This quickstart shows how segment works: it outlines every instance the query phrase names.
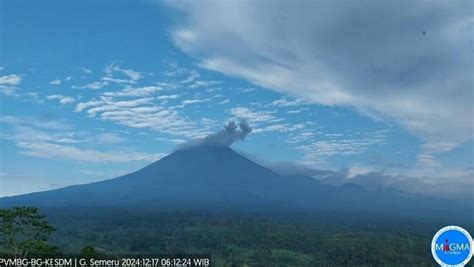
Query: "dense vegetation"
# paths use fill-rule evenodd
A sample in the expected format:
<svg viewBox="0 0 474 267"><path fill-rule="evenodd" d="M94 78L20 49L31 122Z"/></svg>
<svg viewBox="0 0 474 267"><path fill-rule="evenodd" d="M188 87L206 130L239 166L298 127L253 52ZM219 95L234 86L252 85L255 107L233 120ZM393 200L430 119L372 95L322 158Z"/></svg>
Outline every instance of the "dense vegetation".
<svg viewBox="0 0 474 267"><path fill-rule="evenodd" d="M64 211L50 210L48 216L58 229L51 240L56 245L66 254L77 254L87 246L91 246L101 255L134 254L207 254L212 256L213 265L224 266L276 266L436 266L430 252L430 244L433 233L443 224L409 221L396 221L388 218L372 221L356 220L350 214L346 217L322 216L284 215L222 214L183 212L178 213L95 210Z"/></svg>
<svg viewBox="0 0 474 267"><path fill-rule="evenodd" d="M44 215L40 213L39 209L34 207L15 207L10 209L0 209L0 257L6 257L19 258L45 256L45 257L58 255L58 247L51 245L47 242L49 237L56 229L49 223Z"/></svg>
<svg viewBox="0 0 474 267"><path fill-rule="evenodd" d="M147 255L151 257L170 256L181 254L192 255L207 255L211 256L213 266L436 266L430 252L430 243L434 232L446 223L441 221L416 221L412 219L369 217L358 214L346 214L338 216L331 214L308 215L296 214L263 214L191 212L168 212L97 209L64 209L46 210L46 218L35 208L16 208L8 210L1 210L1 237L2 254L13 252L17 255L44 255L48 256L75 255L85 258L111 258L121 255L134 256ZM473 230L472 224L463 225L469 231Z"/></svg>

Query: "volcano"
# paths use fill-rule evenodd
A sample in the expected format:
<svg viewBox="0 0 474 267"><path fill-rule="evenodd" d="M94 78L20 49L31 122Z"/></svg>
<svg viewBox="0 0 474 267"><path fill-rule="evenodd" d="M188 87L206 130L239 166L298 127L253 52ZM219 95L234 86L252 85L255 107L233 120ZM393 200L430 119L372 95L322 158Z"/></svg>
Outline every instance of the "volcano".
<svg viewBox="0 0 474 267"><path fill-rule="evenodd" d="M118 207L155 209L218 210L283 211L303 211L307 212L330 211L363 211L386 212L390 210L404 211L412 213L435 209L446 208L446 202L425 197L392 190L368 190L360 186L350 184L338 187L323 184L308 176L282 176L248 159L226 146L201 145L176 151L161 159L135 172L113 179L88 184L71 186L53 190L10 197L0 198L0 206L30 205L40 207Z"/></svg>

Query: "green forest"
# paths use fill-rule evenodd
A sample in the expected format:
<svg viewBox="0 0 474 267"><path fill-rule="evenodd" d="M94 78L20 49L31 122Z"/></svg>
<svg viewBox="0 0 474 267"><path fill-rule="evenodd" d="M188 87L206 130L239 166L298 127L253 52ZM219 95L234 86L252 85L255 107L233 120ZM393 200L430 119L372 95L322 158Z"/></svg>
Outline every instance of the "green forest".
<svg viewBox="0 0 474 267"><path fill-rule="evenodd" d="M362 220L353 215L336 217L329 214L316 216L311 215L224 213L196 212L167 212L99 209L47 210L43 211L33 208L17 208L17 210L2 210L1 217L3 254L12 253L12 231L18 231L17 239L23 239L24 244L19 247L24 250L29 248L31 254L56 255L79 255L85 257L108 258L120 255L138 256L143 255L210 255L212 266L436 266L430 252L430 244L433 233L439 225L420 221L399 221L389 218L374 220ZM25 226L29 231L18 230ZM24 235L32 232L31 236Z"/></svg>

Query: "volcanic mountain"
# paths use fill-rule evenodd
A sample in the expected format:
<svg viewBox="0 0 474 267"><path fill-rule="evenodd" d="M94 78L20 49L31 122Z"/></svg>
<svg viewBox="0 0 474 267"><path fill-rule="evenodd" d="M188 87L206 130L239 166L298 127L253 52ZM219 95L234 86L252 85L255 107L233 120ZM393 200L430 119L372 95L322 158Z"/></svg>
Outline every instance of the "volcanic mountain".
<svg viewBox="0 0 474 267"><path fill-rule="evenodd" d="M444 202L433 199L391 190L371 191L359 186L350 184L338 187L322 184L313 178L306 176L282 176L248 159L226 146L206 145L199 145L176 151L161 159L135 172L113 179L88 184L71 186L59 189L10 197L0 198L0 206L30 205L40 207L118 207L156 209L218 210L277 211L302 211L307 212L330 211L356 211L385 212L393 210L415 213L419 211L449 209Z"/></svg>

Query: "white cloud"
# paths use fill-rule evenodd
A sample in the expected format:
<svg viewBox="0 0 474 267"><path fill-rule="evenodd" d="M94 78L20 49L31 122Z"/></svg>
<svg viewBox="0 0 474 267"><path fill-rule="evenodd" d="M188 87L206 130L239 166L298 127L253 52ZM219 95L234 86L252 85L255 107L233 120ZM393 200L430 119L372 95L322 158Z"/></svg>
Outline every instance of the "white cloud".
<svg viewBox="0 0 474 267"><path fill-rule="evenodd" d="M297 99L289 100L286 98L280 98L280 99L273 101L272 100L271 106L286 107L293 107L302 105L307 103L302 99Z"/></svg>
<svg viewBox="0 0 474 267"><path fill-rule="evenodd" d="M90 136L70 131L64 131L65 127L57 127L55 123L49 124L45 124L40 121L28 120L16 117L8 116L1 116L0 123L7 123L10 127L4 128L0 138L14 142L20 149L21 154L39 158L75 160L89 162L119 162L142 161L151 161L156 160L164 155L161 153L154 154L142 153L123 149L102 151L93 149L87 149L79 147L79 144L90 143L118 143L124 141L121 137L114 133L102 133L94 136Z"/></svg>
<svg viewBox="0 0 474 267"><path fill-rule="evenodd" d="M0 116L0 123L3 123L12 125L33 126L37 128L49 130L64 130L62 131L69 130L71 127L66 123L61 121L51 120L45 120L37 118L32 117L26 118L22 118L14 116Z"/></svg>
<svg viewBox="0 0 474 267"><path fill-rule="evenodd" d="M229 103L231 101L229 99L225 99L221 101L217 104L221 105Z"/></svg>
<svg viewBox="0 0 474 267"><path fill-rule="evenodd" d="M0 76L0 85L8 85L13 86L18 85L21 83L22 79L23 78L19 75L15 74L9 74L11 75Z"/></svg>
<svg viewBox="0 0 474 267"><path fill-rule="evenodd" d="M173 39L176 45L184 51L200 59L203 67L233 76L240 77L260 86L303 98L314 103L332 106L351 106L369 116L380 119L394 120L424 141L452 143L456 146L473 138L474 126L471 119L474 112L472 92L473 81L471 56L472 30L474 23L469 1L461 1L454 4L443 2L406 1L397 4L397 9L407 12L393 12L393 3L372 1L352 2L301 2L297 4L284 1L267 2L249 1L235 3L219 2L182 3L178 2L169 3L184 12L184 23L173 30Z"/></svg>
<svg viewBox="0 0 474 267"><path fill-rule="evenodd" d="M189 74L185 79L181 81L181 83L186 84L187 84L194 82L198 77L199 79L200 75L196 70L191 70Z"/></svg>
<svg viewBox="0 0 474 267"><path fill-rule="evenodd" d="M292 124L284 123L286 124L273 124L262 127L258 127L257 125L252 133L275 132L279 132L286 133L303 130L305 128L305 124L300 123Z"/></svg>
<svg viewBox="0 0 474 267"><path fill-rule="evenodd" d="M302 109L297 109L299 110L291 110L286 113L290 114L298 114L302 112Z"/></svg>
<svg viewBox="0 0 474 267"><path fill-rule="evenodd" d="M448 152L457 147L457 144L453 142L437 141L429 141L422 144L420 149L420 153L417 157L417 165L424 167L435 167L442 165L436 160L435 155L441 153Z"/></svg>
<svg viewBox="0 0 474 267"><path fill-rule="evenodd" d="M417 165L418 165L425 168L435 167L439 166L439 164L436 160L434 156L430 154L423 154L424 153L417 155L416 161L417 159Z"/></svg>
<svg viewBox="0 0 474 267"><path fill-rule="evenodd" d="M108 75L104 77L101 79L109 82L122 83L135 83L135 82L143 77L143 75L139 72L129 69L125 69L114 63L107 65L104 71ZM114 78L111 76L117 73L119 73L125 76L128 79L122 79Z"/></svg>
<svg viewBox="0 0 474 267"><path fill-rule="evenodd" d="M127 87L117 92L107 92L102 95L106 96L133 97L142 97L152 95L163 90L163 87L159 86L154 86L136 87L138 88L126 86Z"/></svg>
<svg viewBox="0 0 474 267"><path fill-rule="evenodd" d="M125 100L117 101L110 97L101 97L101 101L94 101L94 100L83 103L79 103L76 107L76 111L80 111L85 108L89 106L96 106L86 111L90 116L94 116L98 113L106 111L111 111L124 109L131 108L143 105L148 104L154 99L150 97L144 98L139 98L131 100Z"/></svg>
<svg viewBox="0 0 474 267"><path fill-rule="evenodd" d="M90 69L82 67L78 67L78 69L82 71L86 74L90 74L94 72Z"/></svg>
<svg viewBox="0 0 474 267"><path fill-rule="evenodd" d="M349 178L353 178L358 175L364 175L374 171L374 169L370 167L358 166L354 166L349 168L347 176Z"/></svg>
<svg viewBox="0 0 474 267"><path fill-rule="evenodd" d="M191 138L197 138L202 137L212 132L209 126L198 127L195 123L182 116L175 110L162 106L157 106L153 101L155 97L147 97L123 100L118 100L109 96L102 96L98 99L94 99L86 102L77 103L75 110L77 112L81 112L85 110L90 117L98 117L103 120L112 122L132 128L147 128L158 132ZM192 103L188 101L181 104L188 105L196 102L192 101ZM173 95L166 98L175 98Z"/></svg>
<svg viewBox="0 0 474 267"><path fill-rule="evenodd" d="M194 89L205 87L209 87L214 86L220 84L220 82L218 81L213 81L215 80L210 81L198 80L194 80L187 88Z"/></svg>
<svg viewBox="0 0 474 267"><path fill-rule="evenodd" d="M179 139L170 139L171 142L177 145L184 144L186 141L187 140Z"/></svg>
<svg viewBox="0 0 474 267"><path fill-rule="evenodd" d="M124 79L120 79L111 77L107 77L106 75L106 77L102 77L101 80L105 82L120 83L134 83L134 81L132 80Z"/></svg>
<svg viewBox="0 0 474 267"><path fill-rule="evenodd" d="M101 133L96 136L95 139L96 140L100 143L114 144L123 142L126 140L119 135L120 134L114 133Z"/></svg>
<svg viewBox="0 0 474 267"><path fill-rule="evenodd" d="M50 82L50 84L55 85L60 85L61 84L61 80L57 79L53 80Z"/></svg>
<svg viewBox="0 0 474 267"><path fill-rule="evenodd" d="M202 103L208 102L212 99L211 98L207 98L205 99L193 99L183 100L180 105L175 106L178 108L183 108L188 105Z"/></svg>
<svg viewBox="0 0 474 267"><path fill-rule="evenodd" d="M95 82L89 83L83 86L75 86L72 88L78 88L80 89L85 88L90 89L97 90L109 85L109 82L105 81L97 81Z"/></svg>
<svg viewBox="0 0 474 267"><path fill-rule="evenodd" d="M19 96L16 92L18 88L16 87L21 83L22 79L23 78L19 75L15 74L9 74L11 75L0 76L0 93L3 93L4 95L11 96Z"/></svg>
<svg viewBox="0 0 474 267"><path fill-rule="evenodd" d="M86 102L77 103L79 104L76 105L75 112L80 112L85 109L91 107L97 106L103 103L103 101L99 100L90 100Z"/></svg>
<svg viewBox="0 0 474 267"><path fill-rule="evenodd" d="M50 82L51 85L58 85L62 84L63 81L69 81L73 78L70 76L67 77L62 80L60 79L55 79L51 81Z"/></svg>
<svg viewBox="0 0 474 267"><path fill-rule="evenodd" d="M156 97L156 99L163 100L176 99L180 96L178 94L175 94L171 95L161 95Z"/></svg>
<svg viewBox="0 0 474 267"><path fill-rule="evenodd" d="M51 100L57 100L62 104L71 104L75 102L75 99L71 97L67 96L59 95L50 95L46 97L46 99Z"/></svg>
<svg viewBox="0 0 474 267"><path fill-rule="evenodd" d="M44 103L44 100L40 98L40 95L36 92L27 92L23 94L24 98L23 100L29 101L33 101L37 103Z"/></svg>
<svg viewBox="0 0 474 267"><path fill-rule="evenodd" d="M141 73L130 69L125 69L114 63L107 65L104 70L105 76L101 77L99 81L92 82L82 86L76 86L72 87L82 89L84 88L96 90L100 89L109 85L112 83L123 84L134 84L144 76ZM92 72L88 69L79 68L88 74ZM121 75L121 77L115 77L116 74ZM133 91L133 88L129 89Z"/></svg>
<svg viewBox="0 0 474 267"><path fill-rule="evenodd" d="M294 144L304 142L312 139L318 134L320 134L320 132L316 132L309 130L305 130L297 133L291 133L290 132L288 141L290 144Z"/></svg>
<svg viewBox="0 0 474 267"><path fill-rule="evenodd" d="M441 153L449 151L456 147L456 143L450 142L425 142L421 147L422 150L427 153Z"/></svg>
<svg viewBox="0 0 474 267"><path fill-rule="evenodd" d="M5 95L10 96L20 96L15 92L17 91L17 87L10 86L6 86L0 85L0 92Z"/></svg>
<svg viewBox="0 0 474 267"><path fill-rule="evenodd" d="M252 88L239 88L237 91L238 94L244 94L256 91L256 88L250 87Z"/></svg>
<svg viewBox="0 0 474 267"><path fill-rule="evenodd" d="M157 160L163 156L163 154L148 154L135 152L121 151L101 151L89 149L81 149L77 147L69 145L62 145L51 143L42 143L20 142L17 145L23 150L19 152L25 155L42 158L55 159L65 159L89 162L119 162L142 161L153 161Z"/></svg>
<svg viewBox="0 0 474 267"><path fill-rule="evenodd" d="M368 146L372 144L371 142L367 142L365 141L359 142L359 140L324 140L322 141L318 141L310 144L299 147L303 151L322 157L327 157L337 155L352 155L359 154L365 151Z"/></svg>
<svg viewBox="0 0 474 267"><path fill-rule="evenodd" d="M33 128L34 124L30 124L26 126L22 125L18 125L14 127L12 132L4 134L1 138L17 142L29 142L36 143L49 142L65 144L73 144L82 142L82 140L76 138L75 134L71 132L55 131Z"/></svg>
<svg viewBox="0 0 474 267"><path fill-rule="evenodd" d="M357 155L367 152L372 147L378 145L386 144L386 134L382 131L374 131L374 132L340 138L336 138L321 140L322 133L316 134L312 132L308 132L304 138L300 136L294 136L290 139L290 143L296 143L303 142L295 148L303 153L303 158L302 163L311 165L312 164L319 166L327 166L328 159L335 156L342 157Z"/></svg>
<svg viewBox="0 0 474 267"><path fill-rule="evenodd" d="M275 118L272 114L272 112L266 111L253 111L246 107L237 107L230 109L230 114L240 119L246 119L250 122L252 123L264 122L272 120L276 119Z"/></svg>

